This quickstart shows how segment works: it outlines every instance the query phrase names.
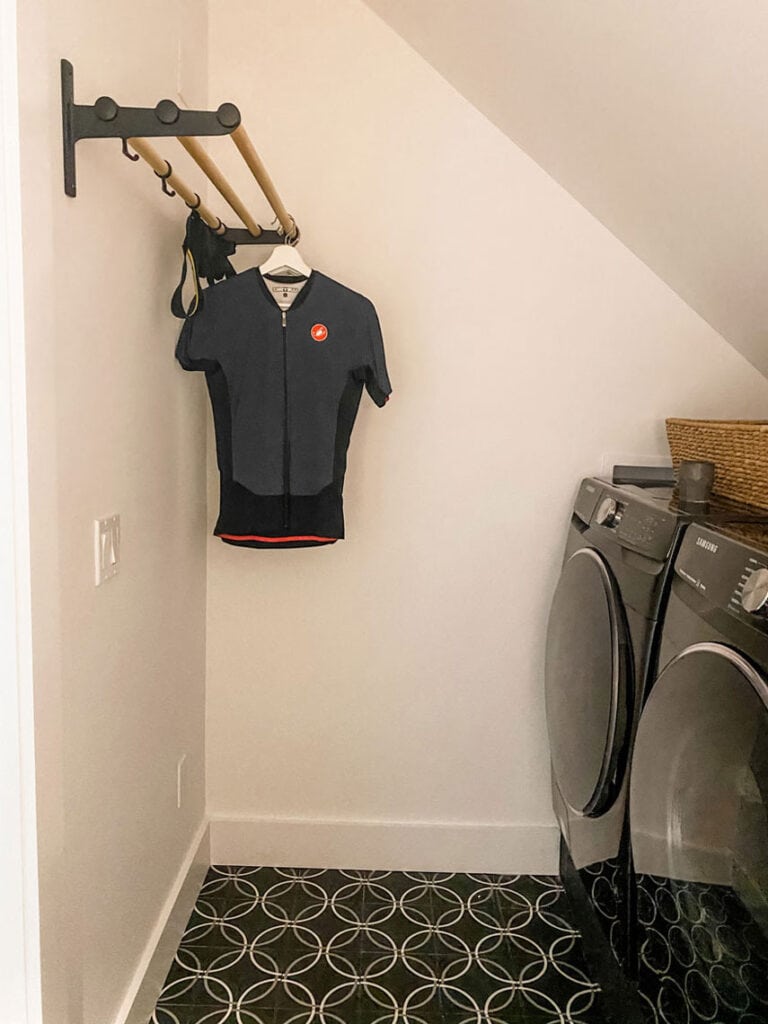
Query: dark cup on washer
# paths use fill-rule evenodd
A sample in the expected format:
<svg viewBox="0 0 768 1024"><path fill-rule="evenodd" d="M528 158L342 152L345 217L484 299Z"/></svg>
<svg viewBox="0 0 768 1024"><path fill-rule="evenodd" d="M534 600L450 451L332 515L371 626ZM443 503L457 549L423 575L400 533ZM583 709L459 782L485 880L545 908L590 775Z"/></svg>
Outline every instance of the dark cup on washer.
<svg viewBox="0 0 768 1024"><path fill-rule="evenodd" d="M681 508L686 511L701 511L706 510L711 496L715 473L715 464L707 461L681 460L678 470L678 483L679 503Z"/></svg>

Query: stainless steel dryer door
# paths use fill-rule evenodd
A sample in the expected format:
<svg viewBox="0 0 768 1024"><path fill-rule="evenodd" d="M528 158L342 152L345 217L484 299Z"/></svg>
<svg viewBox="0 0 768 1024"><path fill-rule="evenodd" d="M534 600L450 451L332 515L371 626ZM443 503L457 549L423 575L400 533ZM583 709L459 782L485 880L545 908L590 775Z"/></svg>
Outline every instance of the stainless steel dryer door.
<svg viewBox="0 0 768 1024"><path fill-rule="evenodd" d="M631 839L637 881L641 992L661 1020L717 1021L721 1024L757 1024L768 1017L768 684L744 657L720 643L698 643L687 648L667 665L654 685L640 721L632 763L630 806Z"/></svg>
<svg viewBox="0 0 768 1024"><path fill-rule="evenodd" d="M628 716L629 683L631 672L630 648L623 608L616 584L605 560L592 548L582 548L574 553L564 566L551 608L547 636L545 683L547 719L554 778L561 795L576 813L593 816L600 814L613 802L620 784L621 759L625 745Z"/></svg>

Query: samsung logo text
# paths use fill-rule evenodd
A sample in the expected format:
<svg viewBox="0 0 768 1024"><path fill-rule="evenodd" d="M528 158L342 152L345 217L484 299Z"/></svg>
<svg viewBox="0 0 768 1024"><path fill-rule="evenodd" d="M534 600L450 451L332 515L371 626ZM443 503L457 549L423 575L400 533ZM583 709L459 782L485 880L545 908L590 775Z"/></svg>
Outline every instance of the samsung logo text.
<svg viewBox="0 0 768 1024"><path fill-rule="evenodd" d="M708 551L715 554L718 550L719 545L700 536L696 540L696 545L703 548Z"/></svg>

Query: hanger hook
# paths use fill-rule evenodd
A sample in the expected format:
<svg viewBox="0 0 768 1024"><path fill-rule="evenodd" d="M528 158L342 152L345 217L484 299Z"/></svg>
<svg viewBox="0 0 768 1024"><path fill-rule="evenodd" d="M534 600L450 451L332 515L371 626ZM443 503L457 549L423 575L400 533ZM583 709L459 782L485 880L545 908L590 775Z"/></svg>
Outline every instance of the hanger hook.
<svg viewBox="0 0 768 1024"><path fill-rule="evenodd" d="M190 210L196 210L200 207L201 203L201 199L198 193L194 193L196 200L197 201L193 204L188 203L186 204Z"/></svg>
<svg viewBox="0 0 768 1024"><path fill-rule="evenodd" d="M176 192L168 187L167 180L173 173L172 166L168 160L166 160L166 164L167 170L163 173L155 171L154 173L162 180L162 190L164 194L172 197L176 195Z"/></svg>
<svg viewBox="0 0 768 1024"><path fill-rule="evenodd" d="M139 154L129 152L127 137L121 140L122 144L122 152L125 157L134 162L140 160Z"/></svg>
<svg viewBox="0 0 768 1024"><path fill-rule="evenodd" d="M288 215L293 226L291 234L285 229L277 216L273 219L272 223L276 228L279 234L283 235L283 244L290 246L297 246L300 237L300 233L295 220L291 214Z"/></svg>

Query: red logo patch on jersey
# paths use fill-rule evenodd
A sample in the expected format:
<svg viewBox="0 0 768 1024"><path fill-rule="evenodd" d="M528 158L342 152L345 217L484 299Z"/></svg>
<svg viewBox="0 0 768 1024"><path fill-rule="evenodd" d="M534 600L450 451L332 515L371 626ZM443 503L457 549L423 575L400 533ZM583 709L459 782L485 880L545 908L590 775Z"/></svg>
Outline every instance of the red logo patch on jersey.
<svg viewBox="0 0 768 1024"><path fill-rule="evenodd" d="M326 340L328 336L328 329L323 323L316 323L311 329L311 337L317 342L322 342Z"/></svg>

